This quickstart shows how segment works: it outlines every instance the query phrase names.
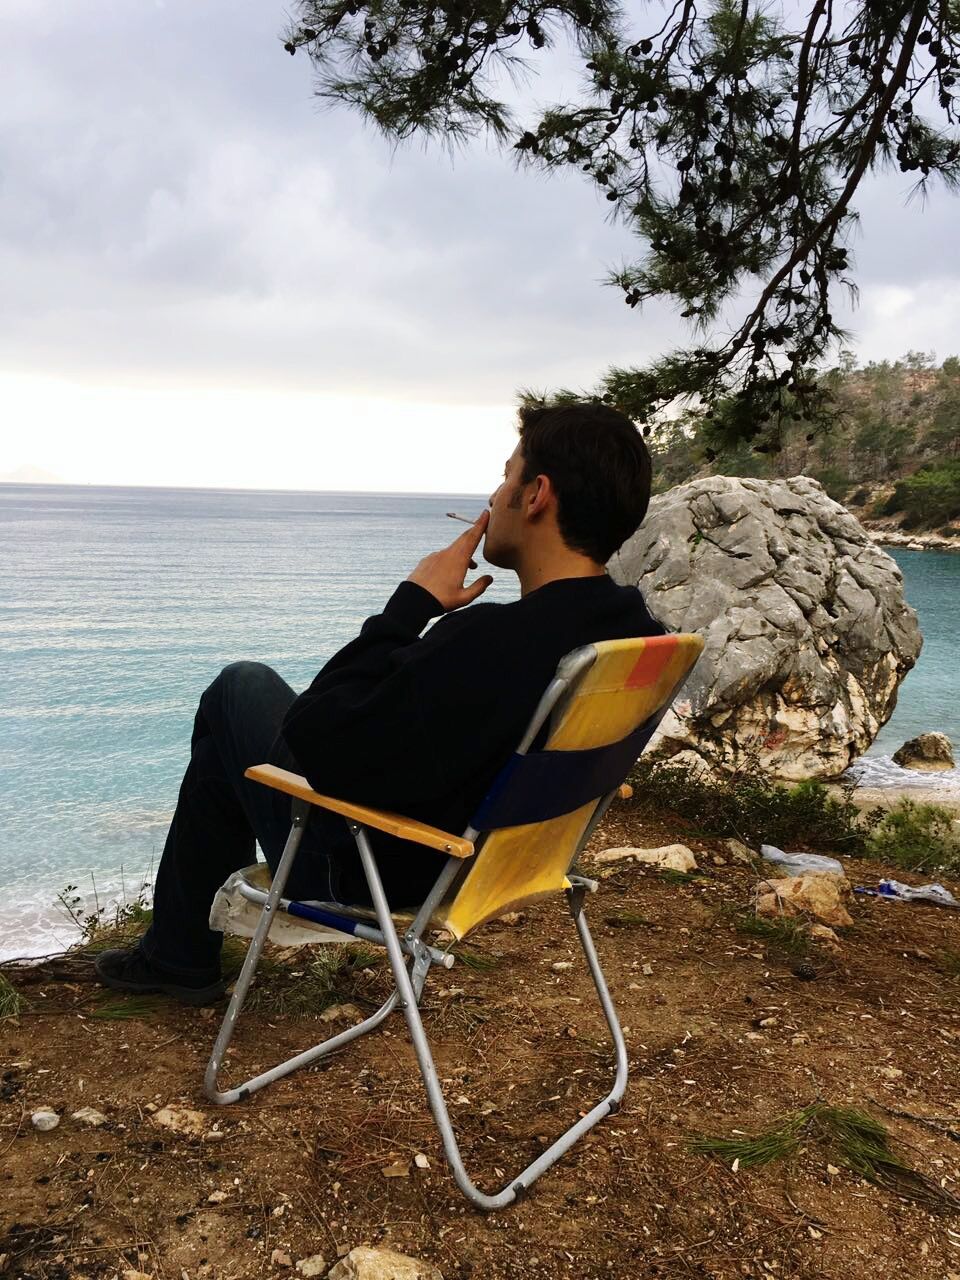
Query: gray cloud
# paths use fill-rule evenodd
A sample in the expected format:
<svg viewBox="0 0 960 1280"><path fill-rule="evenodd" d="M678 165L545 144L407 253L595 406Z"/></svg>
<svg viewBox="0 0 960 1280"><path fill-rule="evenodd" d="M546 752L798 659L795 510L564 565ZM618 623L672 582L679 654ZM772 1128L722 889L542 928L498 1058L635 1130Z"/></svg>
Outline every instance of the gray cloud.
<svg viewBox="0 0 960 1280"><path fill-rule="evenodd" d="M269 5L130 5L120 0L102 0L79 9L7 5L0 36L5 105L0 134L0 362L8 368L105 377L180 378L485 402L508 399L518 385L590 385L606 364L640 361L672 344L684 331L666 308L631 313L614 291L598 287L605 270L635 251L629 235L603 221L604 203L573 174L545 181L478 143L451 162L441 149L394 148L344 111L320 111L312 100L307 62L283 54L278 38L284 15ZM942 297L960 273L950 223L957 210L942 193L927 212L902 210L902 183L886 178L875 181L862 197L863 235L855 246L866 306L851 324L864 326L877 355L891 342L923 346L922 290L891 327L870 307L873 287L925 285Z"/></svg>

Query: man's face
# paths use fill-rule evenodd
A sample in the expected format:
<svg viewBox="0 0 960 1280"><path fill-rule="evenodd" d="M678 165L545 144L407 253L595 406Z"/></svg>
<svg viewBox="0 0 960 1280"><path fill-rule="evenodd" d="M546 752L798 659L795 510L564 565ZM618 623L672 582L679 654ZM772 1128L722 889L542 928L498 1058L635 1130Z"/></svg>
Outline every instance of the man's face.
<svg viewBox="0 0 960 1280"><path fill-rule="evenodd" d="M511 569L516 567L524 530L524 522L522 508L523 490L522 478L524 463L519 443L505 465L503 481L489 498L490 516L484 540L483 557L490 564L498 567Z"/></svg>

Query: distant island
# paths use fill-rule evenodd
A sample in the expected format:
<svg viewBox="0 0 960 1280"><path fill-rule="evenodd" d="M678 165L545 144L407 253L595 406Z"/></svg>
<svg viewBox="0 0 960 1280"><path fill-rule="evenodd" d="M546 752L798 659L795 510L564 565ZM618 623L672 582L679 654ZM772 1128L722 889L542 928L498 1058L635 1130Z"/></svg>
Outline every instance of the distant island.
<svg viewBox="0 0 960 1280"><path fill-rule="evenodd" d="M0 483L37 484L56 484L65 483L61 477L42 468L30 464L26 464L6 473L0 473Z"/></svg>
<svg viewBox="0 0 960 1280"><path fill-rule="evenodd" d="M766 439L723 448L722 422L695 411L656 428L650 441L655 458L656 486L659 492L693 478L716 474L744 477L773 478L805 474L819 480L830 496L847 506L883 541L913 545L960 545L960 358L950 355L938 367L931 356L911 351L896 362L880 361L859 367L853 355L845 354L839 366L820 377L827 395L820 420L791 422L782 428L777 452Z"/></svg>

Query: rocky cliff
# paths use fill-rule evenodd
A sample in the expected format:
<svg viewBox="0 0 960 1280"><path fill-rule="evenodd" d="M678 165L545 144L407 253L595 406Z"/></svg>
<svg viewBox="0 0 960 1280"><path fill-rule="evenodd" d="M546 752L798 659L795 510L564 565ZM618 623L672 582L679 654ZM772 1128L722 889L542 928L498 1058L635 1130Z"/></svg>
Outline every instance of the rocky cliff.
<svg viewBox="0 0 960 1280"><path fill-rule="evenodd" d="M834 778L865 750L894 709L898 686L919 655L922 642L915 613L904 601L901 573L892 558L874 544L859 522L809 478L766 480L711 477L686 483L654 498L643 526L608 564L615 580L639 586L652 612L670 629L700 632L706 651L660 731L654 748L669 755L690 750L734 765L754 756L765 770L785 779Z"/></svg>

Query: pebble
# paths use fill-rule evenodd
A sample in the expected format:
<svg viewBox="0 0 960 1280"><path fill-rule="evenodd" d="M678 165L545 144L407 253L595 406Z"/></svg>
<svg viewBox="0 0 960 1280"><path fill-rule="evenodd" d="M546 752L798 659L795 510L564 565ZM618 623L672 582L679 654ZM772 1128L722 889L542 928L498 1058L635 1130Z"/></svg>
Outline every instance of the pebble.
<svg viewBox="0 0 960 1280"><path fill-rule="evenodd" d="M321 1275L326 1270L326 1264L323 1255L319 1254L315 1254L296 1262L296 1270L307 1279Z"/></svg>
<svg viewBox="0 0 960 1280"><path fill-rule="evenodd" d="M73 1113L71 1118L79 1123L84 1124L90 1127L99 1127L107 1123L107 1117L101 1112L91 1107L83 1107Z"/></svg>
<svg viewBox="0 0 960 1280"><path fill-rule="evenodd" d="M52 1109L48 1107L41 1107L32 1113L31 1120L34 1127L41 1131L49 1131L56 1127L60 1121L60 1116Z"/></svg>
<svg viewBox="0 0 960 1280"><path fill-rule="evenodd" d="M389 1250L360 1246L349 1251L333 1268L328 1274L328 1280L442 1280L441 1274L436 1267L421 1260Z"/></svg>
<svg viewBox="0 0 960 1280"><path fill-rule="evenodd" d="M552 971L560 973L568 971L573 968L573 962L569 961L556 961L551 964Z"/></svg>
<svg viewBox="0 0 960 1280"><path fill-rule="evenodd" d="M169 1105L153 1112L150 1117L152 1123L182 1136L202 1137L206 1131L207 1125L206 1117L203 1113L187 1108L174 1105Z"/></svg>
<svg viewBox="0 0 960 1280"><path fill-rule="evenodd" d="M331 1005L319 1015L321 1021L326 1022L344 1019L349 1019L353 1020L357 1019L361 1016L359 1008L356 1005L349 1003Z"/></svg>
<svg viewBox="0 0 960 1280"><path fill-rule="evenodd" d="M293 1264L290 1254L276 1247L271 1253L270 1262L272 1266L291 1267Z"/></svg>

